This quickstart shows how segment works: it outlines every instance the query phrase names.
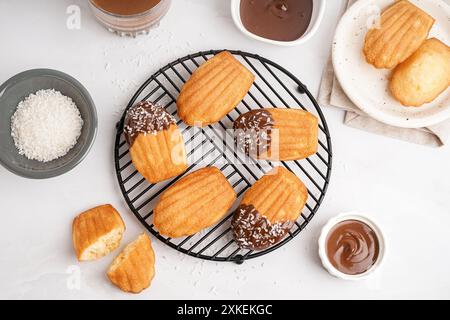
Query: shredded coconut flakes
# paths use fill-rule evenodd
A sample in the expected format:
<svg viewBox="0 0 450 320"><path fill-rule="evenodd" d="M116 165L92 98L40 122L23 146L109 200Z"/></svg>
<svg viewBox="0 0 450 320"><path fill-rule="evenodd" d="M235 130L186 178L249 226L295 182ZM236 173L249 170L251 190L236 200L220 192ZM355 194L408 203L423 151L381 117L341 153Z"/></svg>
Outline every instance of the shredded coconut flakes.
<svg viewBox="0 0 450 320"><path fill-rule="evenodd" d="M79 111L72 99L53 89L41 90L29 96L19 103L15 112L11 119L11 135L20 154L25 156L29 159L44 162L48 162L66 155L76 144L79 137L80 137L83 125L83 121Z"/></svg>

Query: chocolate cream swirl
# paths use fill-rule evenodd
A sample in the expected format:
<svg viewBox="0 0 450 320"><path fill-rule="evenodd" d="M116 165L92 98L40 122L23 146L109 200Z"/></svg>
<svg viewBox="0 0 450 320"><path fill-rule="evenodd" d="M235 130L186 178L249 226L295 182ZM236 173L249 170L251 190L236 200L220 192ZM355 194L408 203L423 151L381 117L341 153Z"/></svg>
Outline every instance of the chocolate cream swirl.
<svg viewBox="0 0 450 320"><path fill-rule="evenodd" d="M329 260L334 267L340 271L346 274L354 275L363 273L372 267L377 261L379 254L379 243L376 233L366 224L356 220L348 220L337 224L329 233L326 241L327 255Z"/></svg>

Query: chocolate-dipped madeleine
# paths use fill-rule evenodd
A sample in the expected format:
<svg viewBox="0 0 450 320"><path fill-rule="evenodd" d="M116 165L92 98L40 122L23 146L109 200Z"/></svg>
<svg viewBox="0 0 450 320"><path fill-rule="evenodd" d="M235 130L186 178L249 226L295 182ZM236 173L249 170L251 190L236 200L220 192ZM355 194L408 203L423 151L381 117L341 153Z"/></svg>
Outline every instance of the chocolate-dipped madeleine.
<svg viewBox="0 0 450 320"><path fill-rule="evenodd" d="M235 131L235 140L238 148L246 154L256 159L279 160L283 161L303 159L317 152L318 144L318 120L316 116L304 110L281 108L267 108L263 109L253 110L239 116L234 123L233 127Z"/></svg>
<svg viewBox="0 0 450 320"><path fill-rule="evenodd" d="M185 148L183 138L180 131L177 126L175 118L168 113L162 106L145 101L143 101L132 107L128 110L125 121L124 130L126 139L130 146L130 153L132 161L137 170L151 183L156 183L176 176L184 172L187 168L187 162Z"/></svg>
<svg viewBox="0 0 450 320"><path fill-rule="evenodd" d="M298 177L284 167L276 167L256 182L245 194L239 206L234 213L231 224L234 238L240 248L256 250L263 250L279 242L288 232L298 218L307 200L307 189Z"/></svg>

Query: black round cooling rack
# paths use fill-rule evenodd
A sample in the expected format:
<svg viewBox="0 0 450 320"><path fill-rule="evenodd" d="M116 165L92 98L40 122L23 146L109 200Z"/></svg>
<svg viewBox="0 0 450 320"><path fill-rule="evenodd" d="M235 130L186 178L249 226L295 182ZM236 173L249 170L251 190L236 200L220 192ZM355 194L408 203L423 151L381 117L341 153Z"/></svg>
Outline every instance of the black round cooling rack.
<svg viewBox="0 0 450 320"><path fill-rule="evenodd" d="M197 128L186 126L176 115L176 99L183 84L187 81L194 70L207 60L223 50L210 50L189 55L171 62L151 76L139 89L132 98L117 125L114 155L116 172L121 191L130 209L146 229L167 245L183 253L203 259L217 261L230 261L241 263L246 260L264 255L284 245L300 233L314 217L324 198L329 183L332 165L332 149L330 135L326 121L318 104L305 85L291 73L279 65L258 55L239 51L227 50L256 75L256 79L250 91L240 104L221 121L205 128ZM275 165L282 165L296 174L308 188L308 200L299 218L290 231L282 241L266 250L254 251L239 248L233 240L230 224L232 214L244 192ZM216 166L223 172L237 193L239 199L225 218L215 225L192 236L174 239L163 236L153 226L153 209L160 194L184 175L205 166ZM274 162L262 160L248 162L248 158L235 150L233 141L226 129L232 128L233 121L240 115L252 109L264 107L300 108L315 114L319 119L319 149L317 153L301 161ZM178 125L183 134L189 166L188 170L182 175L158 184L149 184L134 167L130 158L128 145L123 134L123 127L126 111L137 102L144 100L157 102L165 106L166 110L176 117Z"/></svg>

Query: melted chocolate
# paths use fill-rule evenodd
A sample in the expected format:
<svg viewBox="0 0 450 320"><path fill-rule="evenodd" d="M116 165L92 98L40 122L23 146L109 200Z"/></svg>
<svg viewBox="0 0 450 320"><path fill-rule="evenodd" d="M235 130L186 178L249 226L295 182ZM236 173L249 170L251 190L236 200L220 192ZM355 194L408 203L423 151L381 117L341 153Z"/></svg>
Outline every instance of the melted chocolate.
<svg viewBox="0 0 450 320"><path fill-rule="evenodd" d="M379 243L376 233L366 224L356 220L349 220L338 223L329 233L326 242L327 255L329 260L334 267L345 274L354 275L363 273L372 267L378 259L379 253Z"/></svg>
<svg viewBox="0 0 450 320"><path fill-rule="evenodd" d="M249 205L241 204L236 210L233 216L231 223L234 238L240 248L255 250L263 250L280 241L293 226L293 222L289 221L274 223L273 224L264 216L259 213L253 205Z"/></svg>
<svg viewBox="0 0 450 320"><path fill-rule="evenodd" d="M258 156L265 152L269 151L271 143L271 132L274 125L274 120L269 111L265 110L253 110L244 114L243 114L237 118L233 125L236 144L241 151L250 156Z"/></svg>
<svg viewBox="0 0 450 320"><path fill-rule="evenodd" d="M162 0L91 0L95 5L104 10L113 14L122 15L133 15L145 12L149 10L159 4Z"/></svg>
<svg viewBox="0 0 450 320"><path fill-rule="evenodd" d="M241 20L246 29L253 34L269 39L280 41L292 41L300 38L306 31L310 25L313 8L313 0L241 0L240 11Z"/></svg>
<svg viewBox="0 0 450 320"><path fill-rule="evenodd" d="M124 127L124 134L129 145L132 145L139 133L156 135L159 131L166 130L173 124L177 124L175 118L167 112L163 106L146 101L142 101L128 110L126 115Z"/></svg>

